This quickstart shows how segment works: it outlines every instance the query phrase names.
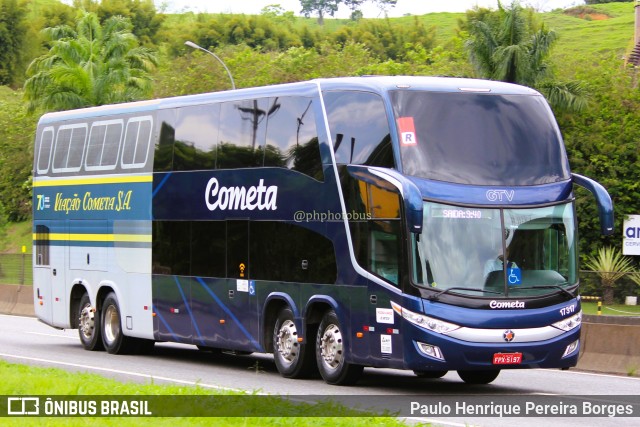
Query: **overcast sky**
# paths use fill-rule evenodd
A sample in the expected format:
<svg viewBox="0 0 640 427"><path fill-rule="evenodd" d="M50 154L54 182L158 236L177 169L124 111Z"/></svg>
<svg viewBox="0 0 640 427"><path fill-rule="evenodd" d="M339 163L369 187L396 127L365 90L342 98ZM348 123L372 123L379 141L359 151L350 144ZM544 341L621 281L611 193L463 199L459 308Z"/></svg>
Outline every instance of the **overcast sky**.
<svg viewBox="0 0 640 427"><path fill-rule="evenodd" d="M161 8L163 4L167 6L167 11L174 12L188 11L199 12L259 14L264 7L269 5L278 4L287 11L292 11L298 16L301 9L300 0L155 0L156 5ZM394 17L407 14L418 15L434 12L462 12L476 5L484 7L497 8L497 0L398 0L396 6L389 10L389 16ZM564 8L584 4L584 0L521 0L521 4L531 6L537 9L546 11L558 8ZM369 3L362 9L365 17L380 17L380 11ZM349 17L351 11L343 5L335 17L344 18ZM511 0L503 0L503 4L509 4Z"/></svg>

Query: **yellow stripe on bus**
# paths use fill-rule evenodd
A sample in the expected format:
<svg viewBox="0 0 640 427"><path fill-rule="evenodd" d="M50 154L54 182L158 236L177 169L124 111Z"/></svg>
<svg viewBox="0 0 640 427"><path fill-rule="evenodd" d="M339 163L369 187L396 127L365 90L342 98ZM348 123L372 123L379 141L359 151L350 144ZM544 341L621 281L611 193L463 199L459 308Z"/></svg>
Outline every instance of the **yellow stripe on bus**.
<svg viewBox="0 0 640 427"><path fill-rule="evenodd" d="M152 235L130 234L79 234L57 233L50 233L48 236L48 240L53 241L53 240L62 241L77 241L100 242L129 242L148 243L152 242ZM38 237L42 237L41 235L33 234L33 240L39 240Z"/></svg>
<svg viewBox="0 0 640 427"><path fill-rule="evenodd" d="M47 187L58 186L81 185L106 184L133 183L144 183L153 181L153 175L137 175L135 176L109 176L87 177L83 177L64 179L57 179L37 180L33 182L33 187Z"/></svg>

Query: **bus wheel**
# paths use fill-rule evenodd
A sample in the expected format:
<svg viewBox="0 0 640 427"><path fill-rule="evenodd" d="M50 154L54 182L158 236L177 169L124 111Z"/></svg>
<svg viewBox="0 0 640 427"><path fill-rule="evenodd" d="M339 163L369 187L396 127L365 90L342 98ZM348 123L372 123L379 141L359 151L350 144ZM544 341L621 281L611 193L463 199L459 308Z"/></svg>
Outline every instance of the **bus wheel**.
<svg viewBox="0 0 640 427"><path fill-rule="evenodd" d="M100 315L94 311L91 305L89 296L86 292L81 298L78 313L78 325L79 337L84 349L91 351L96 351L104 349L100 333Z"/></svg>
<svg viewBox="0 0 640 427"><path fill-rule="evenodd" d="M281 310L278 315L273 332L274 360L277 368L281 375L287 378L302 378L310 376L313 371L313 366L314 360L312 351L307 351L307 344L298 340L299 336L296 326L293 320L293 312L288 307ZM313 337L309 336L308 341L313 342Z"/></svg>
<svg viewBox="0 0 640 427"><path fill-rule="evenodd" d="M449 372L445 370L439 371L426 371L414 370L413 372L417 377L427 379L437 379L442 377L448 373Z"/></svg>
<svg viewBox="0 0 640 427"><path fill-rule="evenodd" d="M102 339L104 346L108 353L113 354L127 354L135 350L135 340L123 334L121 326L121 317L117 299L115 293L111 292L106 297L102 306Z"/></svg>
<svg viewBox="0 0 640 427"><path fill-rule="evenodd" d="M320 324L316 340L316 357L319 370L322 377L327 383L337 385L347 385L354 384L359 378L364 367L360 365L351 364L346 361L344 352L345 346L345 338L338 319L334 311L332 310L325 314Z"/></svg>
<svg viewBox="0 0 640 427"><path fill-rule="evenodd" d="M457 372L459 376L465 383L472 384L488 384L495 380L499 376L500 370L473 371L460 370Z"/></svg>

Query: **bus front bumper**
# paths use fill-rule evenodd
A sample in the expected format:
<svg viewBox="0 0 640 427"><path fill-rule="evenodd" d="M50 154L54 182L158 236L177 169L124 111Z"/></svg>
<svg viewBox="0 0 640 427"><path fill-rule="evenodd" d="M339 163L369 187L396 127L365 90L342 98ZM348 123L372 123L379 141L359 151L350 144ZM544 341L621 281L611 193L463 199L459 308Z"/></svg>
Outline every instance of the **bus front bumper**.
<svg viewBox="0 0 640 427"><path fill-rule="evenodd" d="M406 368L420 371L431 370L480 370L503 369L544 368L568 368L576 366L580 349L580 327L553 338L541 341L525 342L508 342L512 338L509 330L504 330L504 342L483 342L465 341L445 335L423 331L419 334L406 341Z"/></svg>

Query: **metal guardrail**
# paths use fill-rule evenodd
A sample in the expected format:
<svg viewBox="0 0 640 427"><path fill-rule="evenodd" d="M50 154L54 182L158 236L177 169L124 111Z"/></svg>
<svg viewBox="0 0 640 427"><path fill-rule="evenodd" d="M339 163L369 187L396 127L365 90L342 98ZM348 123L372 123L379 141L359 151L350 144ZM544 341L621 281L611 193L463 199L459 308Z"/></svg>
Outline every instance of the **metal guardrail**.
<svg viewBox="0 0 640 427"><path fill-rule="evenodd" d="M33 283L32 254L26 253L19 254L0 254L0 284L25 285L32 285Z"/></svg>

